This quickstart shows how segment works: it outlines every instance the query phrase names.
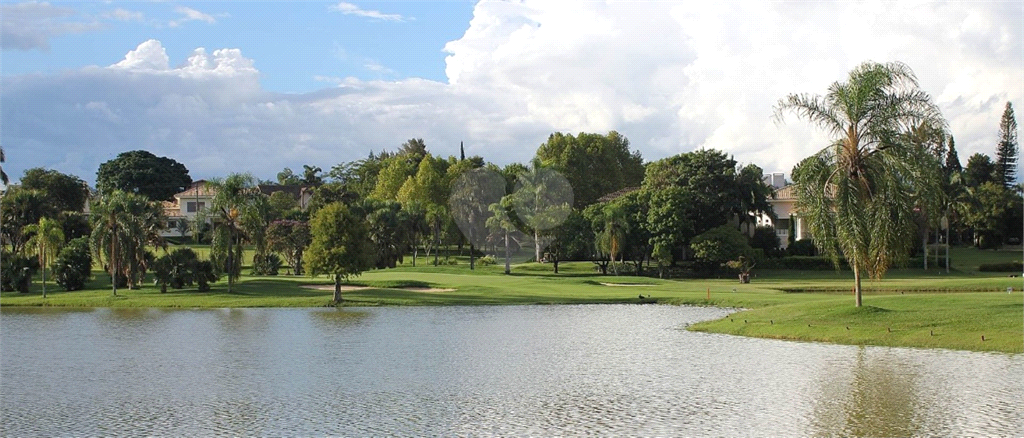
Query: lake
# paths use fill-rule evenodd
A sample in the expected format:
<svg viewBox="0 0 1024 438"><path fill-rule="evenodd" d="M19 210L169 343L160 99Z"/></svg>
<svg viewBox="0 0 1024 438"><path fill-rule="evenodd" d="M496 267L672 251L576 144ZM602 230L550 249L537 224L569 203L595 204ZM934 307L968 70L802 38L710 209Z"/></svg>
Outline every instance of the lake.
<svg viewBox="0 0 1024 438"><path fill-rule="evenodd" d="M1018 436L1024 434L1024 355L799 343L689 332L686 325L727 315L724 309L649 305L584 305L580 306L404 307L352 309L218 309L210 310L1 308L0 315L0 434L5 436L132 435L192 436L425 435L723 435Z"/></svg>

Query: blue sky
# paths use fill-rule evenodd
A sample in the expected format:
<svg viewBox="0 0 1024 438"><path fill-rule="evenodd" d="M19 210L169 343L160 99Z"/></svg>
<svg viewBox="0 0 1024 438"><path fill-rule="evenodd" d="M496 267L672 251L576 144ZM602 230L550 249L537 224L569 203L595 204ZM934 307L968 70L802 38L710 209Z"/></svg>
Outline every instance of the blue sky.
<svg viewBox="0 0 1024 438"><path fill-rule="evenodd" d="M994 155L999 118L1007 101L1020 113L1024 98L1024 2L716 2L488 1L476 2L5 2L1 4L0 142L6 153L5 171L15 180L29 167L48 167L94 182L97 166L124 151L142 149L183 162L197 180L245 171L268 180L284 167L319 166L324 169L385 149L394 150L409 138L423 138L431 152L444 156L458 154L458 144L494 163L527 162L551 132L621 132L648 161L704 147L723 150L768 172L784 172L828 143L825 135L799 119L773 120L773 106L788 93L821 93L864 61L907 63L948 120L963 163L973 152Z"/></svg>

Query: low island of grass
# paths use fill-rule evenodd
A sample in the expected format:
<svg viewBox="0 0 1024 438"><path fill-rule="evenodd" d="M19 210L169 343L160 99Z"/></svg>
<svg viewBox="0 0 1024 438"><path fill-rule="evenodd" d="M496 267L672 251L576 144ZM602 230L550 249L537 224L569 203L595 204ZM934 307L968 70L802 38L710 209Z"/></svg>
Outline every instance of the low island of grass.
<svg viewBox="0 0 1024 438"><path fill-rule="evenodd" d="M865 282L864 307L855 308L850 291L852 280L849 272L824 271L756 270L752 284L741 284L733 278L664 280L650 277L599 275L590 262L561 263L559 275L552 273L550 264L520 263L513 266L513 275L504 275L502 265L477 266L472 272L464 259L456 265L433 266L421 258L416 268L407 264L394 269L368 271L347 284L341 306L588 304L618 303L717 306L738 309L728 317L691 326L696 331L780 339L862 345L941 348L1012 353L1024 353L1024 300L1020 275L978 272L978 261L1020 259L1019 251L983 252L968 248L953 253L958 262L949 274L943 269L894 269L881 281ZM332 305L329 277L287 276L243 276L230 294L222 280L206 293L190 289L162 292L151 284L139 289L119 289L117 297L112 295L108 277L98 271L86 290L65 292L49 282L47 298L41 298L40 281L34 282L29 293L5 292L0 295L1 306L205 308L244 307L316 307Z"/></svg>

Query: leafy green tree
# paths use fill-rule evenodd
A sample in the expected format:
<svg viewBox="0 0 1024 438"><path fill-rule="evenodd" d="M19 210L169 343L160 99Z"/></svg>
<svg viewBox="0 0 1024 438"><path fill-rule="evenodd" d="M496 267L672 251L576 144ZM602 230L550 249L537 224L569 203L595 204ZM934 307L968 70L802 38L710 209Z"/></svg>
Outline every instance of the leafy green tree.
<svg viewBox="0 0 1024 438"><path fill-rule="evenodd" d="M451 214L462 234L470 242L470 270L474 269L475 247L485 243L489 234L487 227L487 220L493 215L489 205L499 202L505 194L506 179L498 173L486 168L480 167L465 172L452 183L450 196L448 202ZM468 159L458 164L469 163Z"/></svg>
<svg viewBox="0 0 1024 438"><path fill-rule="evenodd" d="M151 200L160 201L171 200L174 195L187 189L193 183L188 171L184 165L170 158L164 157L158 157L148 151L137 150L121 153L114 159L101 164L97 173L97 190L102 194L108 194L117 190L144 195Z"/></svg>
<svg viewBox="0 0 1024 438"><path fill-rule="evenodd" d="M395 268L403 258L408 240L406 234L408 230L407 223L407 217L403 214L401 204L392 200L379 200L372 198L367 198L361 207L369 233L369 239L375 244L377 257L375 267L379 269L388 268Z"/></svg>
<svg viewBox="0 0 1024 438"><path fill-rule="evenodd" d="M395 156L386 160L381 170L376 179L376 184L369 196L371 198L382 200L396 200L398 193L409 177L413 176L416 172L418 167L409 161L405 160L403 156Z"/></svg>
<svg viewBox="0 0 1024 438"><path fill-rule="evenodd" d="M305 261L307 270L311 275L329 274L334 276L335 286L333 302L338 303L342 302L341 291L341 281L373 267L375 247L369 239L369 231L364 217L353 212L342 203L332 203L320 208L310 221L310 230L312 241L306 253Z"/></svg>
<svg viewBox="0 0 1024 438"><path fill-rule="evenodd" d="M969 157L966 168L964 170L963 174L964 181L967 187L974 188L990 182L996 182L1002 184L1002 180L997 178L997 167L990 157L984 154L976 153Z"/></svg>
<svg viewBox="0 0 1024 438"><path fill-rule="evenodd" d="M745 259L752 258L752 249L749 245L746 237L734 227L729 225L724 225L707 231L693 238L691 245L694 255L703 271L710 274L714 274L718 268L729 261L738 260L741 255Z"/></svg>
<svg viewBox="0 0 1024 438"><path fill-rule="evenodd" d="M22 293L28 293L32 278L39 267L38 262L35 258L26 256L18 253L9 253L4 247L0 251L0 290L7 291L12 291L16 290Z"/></svg>
<svg viewBox="0 0 1024 438"><path fill-rule="evenodd" d="M271 223L267 230L267 237L269 245L272 250L284 255L290 265L294 270L294 275L302 275L302 264L303 252L310 243L311 239L310 231L308 223L300 221L290 220L279 220Z"/></svg>
<svg viewBox="0 0 1024 438"><path fill-rule="evenodd" d="M337 190L355 194L357 198L367 198L375 187L377 182L377 178L383 168L385 163L393 155L384 150L380 154L370 153L367 158L335 165L328 173L328 177L342 187Z"/></svg>
<svg viewBox="0 0 1024 438"><path fill-rule="evenodd" d="M71 211L82 212L89 195L89 190L87 184L76 176L61 173L55 170L40 168L33 168L25 171L21 181L22 188L32 190L39 190L47 199L47 203L57 212Z"/></svg>
<svg viewBox="0 0 1024 438"><path fill-rule="evenodd" d="M79 237L68 242L60 251L53 265L53 270L56 283L67 291L81 290L86 282L91 276L92 262L88 237Z"/></svg>
<svg viewBox="0 0 1024 438"><path fill-rule="evenodd" d="M561 224L569 214L572 209L573 201L573 190L566 178L557 172L543 166L540 159L535 158L525 172L516 175L516 181L514 190L509 196L509 200L517 218L526 230L533 234L535 246L535 261L541 262L541 249L545 246L542 242L545 233Z"/></svg>
<svg viewBox="0 0 1024 438"><path fill-rule="evenodd" d="M414 167L418 167L420 163L428 153L424 141L420 138L414 138L406 141L401 147L397 154Z"/></svg>
<svg viewBox="0 0 1024 438"><path fill-rule="evenodd" d="M276 175L277 183L280 185L298 185L301 183L301 179L290 168L286 167Z"/></svg>
<svg viewBox="0 0 1024 438"><path fill-rule="evenodd" d="M771 257L775 257L780 251L780 247L781 243L774 227L770 226L761 227L760 226L755 228L754 232L750 239L750 246L753 248L762 250L764 255Z"/></svg>
<svg viewBox="0 0 1024 438"><path fill-rule="evenodd" d="M798 194L797 207L815 239L816 244L838 264L840 252L854 270L856 307L862 304L861 276L865 273L879 279L891 264L906 258L915 230L914 207L938 196L941 171L936 157L910 140L905 128L922 123L938 127L947 126L937 107L932 103L928 94L918 89L917 80L910 68L901 63L878 64L867 62L850 71L847 82L834 82L824 96L794 94L781 99L776 106L776 116L781 118L785 112L792 112L827 131L833 139L830 145L800 163L793 172Z"/></svg>
<svg viewBox="0 0 1024 438"><path fill-rule="evenodd" d="M510 199L507 195L500 202L492 203L488 208L491 213L490 217L486 220L486 226L493 233L498 234L503 241L505 256L505 262L504 273L507 275L511 274L511 241L517 230L515 221L510 217L511 207Z"/></svg>
<svg viewBox="0 0 1024 438"><path fill-rule="evenodd" d="M3 170L1 165L0 167L0 180L5 186L9 184L9 178L7 174ZM0 164L4 163L6 159L2 146L0 146Z"/></svg>
<svg viewBox="0 0 1024 438"><path fill-rule="evenodd" d="M33 224L37 224L42 217L55 217L57 212L49 202L44 193L38 190L31 190L18 187L14 187L0 199L0 214L2 214L2 224L0 224L0 233L5 241L9 244L11 253L16 254L22 253L29 236L24 233L24 227Z"/></svg>
<svg viewBox="0 0 1024 438"><path fill-rule="evenodd" d="M1016 170L1018 157L1017 124L1011 103L1007 102L1000 122L999 133L999 141L996 153L996 169L997 179L1002 183L1005 188L1010 188L1014 186L1016 181Z"/></svg>
<svg viewBox="0 0 1024 438"><path fill-rule="evenodd" d="M318 186L323 184L323 179L320 174L322 173L322 169L317 166L307 165L303 165L303 175L301 183L308 186Z"/></svg>
<svg viewBox="0 0 1024 438"><path fill-rule="evenodd" d="M536 155L545 166L549 166L565 176L574 192L575 207L581 209L597 201L600 197L627 187L639 186L644 176L643 160L639 151L630 151L629 139L614 131L605 135L582 133L576 136L569 134L555 133L550 135L547 141L538 148Z"/></svg>
<svg viewBox="0 0 1024 438"><path fill-rule="evenodd" d="M38 224L32 224L25 227L24 232L31 236L27 242L26 249L36 254L38 257L42 275L42 296L46 298L46 275L48 263L55 259L65 241L62 229L57 221L45 217L40 220Z"/></svg>
<svg viewBox="0 0 1024 438"><path fill-rule="evenodd" d="M961 208L959 212L965 223L974 230L974 242L977 247L984 249L999 248L1008 234L1011 215L1019 206L1015 201L1019 199L1011 190L1005 188L998 182L987 182L970 190L970 196L967 202L957 205ZM1019 224L1014 224L1014 228L1019 229Z"/></svg>

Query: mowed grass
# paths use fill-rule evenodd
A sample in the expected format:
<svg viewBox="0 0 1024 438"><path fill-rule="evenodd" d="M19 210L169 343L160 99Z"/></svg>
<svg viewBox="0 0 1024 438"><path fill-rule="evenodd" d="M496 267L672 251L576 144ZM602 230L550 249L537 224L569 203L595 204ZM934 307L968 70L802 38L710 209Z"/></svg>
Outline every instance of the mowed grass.
<svg viewBox="0 0 1024 438"><path fill-rule="evenodd" d="M851 295L852 275L849 271L768 271L755 269L756 278L749 284L740 284L734 278L677 280L597 274L591 262L560 263L560 274L553 274L551 265L523 262L513 265L512 275L503 275L503 262L469 270L467 258L458 258L459 265L433 266L430 259L419 258L414 268L409 259L398 269L368 271L346 284L366 289L343 291L344 306L474 305L628 303L717 306L741 309L726 319L693 325L692 330L771 338L850 344L959 349L1019 353L1024 349L1024 298L1021 293L1022 278L1008 274L977 272L980 258L990 263L1020 259L1020 253L1008 251L981 251L958 247L954 252L954 270L947 275L943 269L896 269L879 281L864 280L864 307L856 309ZM63 292L50 280L46 300L40 296L40 282L35 281L30 294L0 293L0 306L17 306L221 308L234 307L315 307L331 305L332 290L317 290L303 286L332 284L330 277L288 276L260 277L244 275L230 294L223 279L208 292L169 289L165 294L150 283L137 290L118 289L118 296L112 296L108 276L97 270L86 291Z"/></svg>

